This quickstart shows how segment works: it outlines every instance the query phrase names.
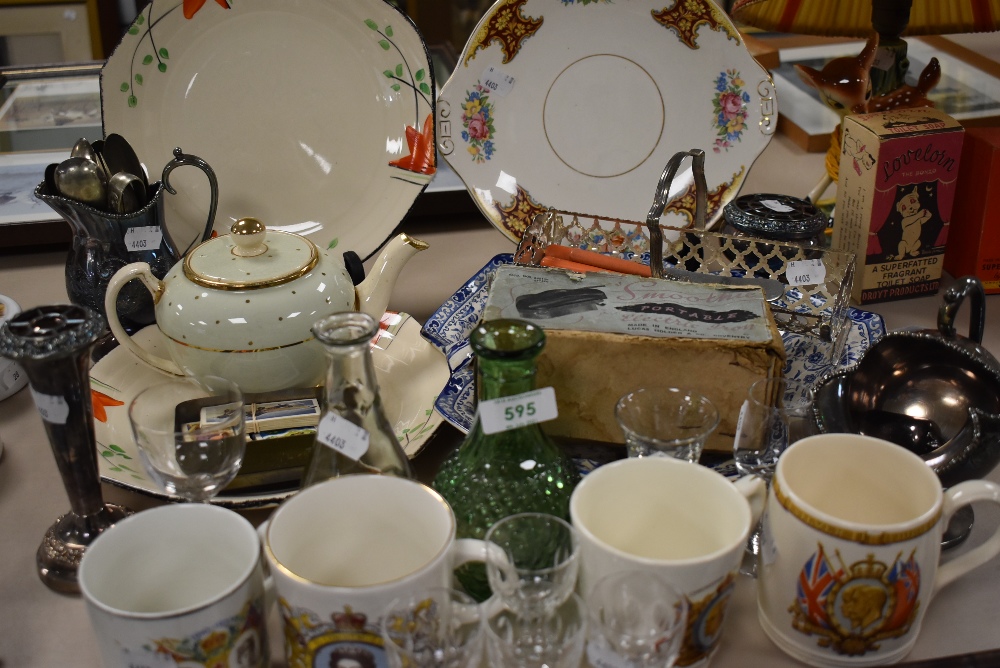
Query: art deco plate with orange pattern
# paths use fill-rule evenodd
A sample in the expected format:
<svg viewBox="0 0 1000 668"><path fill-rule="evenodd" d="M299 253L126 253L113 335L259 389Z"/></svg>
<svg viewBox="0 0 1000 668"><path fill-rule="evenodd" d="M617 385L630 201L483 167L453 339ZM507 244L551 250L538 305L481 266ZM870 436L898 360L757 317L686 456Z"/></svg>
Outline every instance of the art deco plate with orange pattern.
<svg viewBox="0 0 1000 668"><path fill-rule="evenodd" d="M355 251L366 258L387 240L435 172L433 108L434 78L426 45L410 19L386 0L153 0L140 12L102 69L101 84L104 131L120 133L133 145L153 181L158 179L175 146L208 162L218 175L219 198L215 229L224 235L237 218L255 216L272 228L302 234L321 247ZM166 216L173 230L203 229L209 205L208 180L197 170L178 170L169 177L179 194L165 197Z"/></svg>
<svg viewBox="0 0 1000 668"><path fill-rule="evenodd" d="M645 219L661 172L673 153L698 148L705 150L710 223L721 218L723 206L737 195L754 160L766 146L777 125L777 105L771 78L750 54L742 38L722 10L709 0L498 0L478 23L453 74L438 96L437 148L462 179L485 216L506 235L516 241L536 213L549 207L640 221ZM693 221L694 185L690 169L674 178L673 200L664 213L664 224L683 228Z"/></svg>

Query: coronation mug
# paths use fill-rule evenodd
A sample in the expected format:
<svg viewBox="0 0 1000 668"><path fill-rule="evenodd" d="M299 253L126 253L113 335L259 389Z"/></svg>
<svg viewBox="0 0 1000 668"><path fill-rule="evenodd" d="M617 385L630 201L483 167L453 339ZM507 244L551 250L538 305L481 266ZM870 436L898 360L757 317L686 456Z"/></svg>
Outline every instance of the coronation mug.
<svg viewBox="0 0 1000 668"><path fill-rule="evenodd" d="M432 489L415 481L389 476L354 474L334 478L302 490L281 505L262 529L264 552L273 578L284 628L286 654L289 665L329 666L352 665L387 665L380 629L381 613L392 600L451 585L453 569L464 562L485 560L486 546L481 540L455 539L456 521L450 506Z"/></svg>
<svg viewBox="0 0 1000 668"><path fill-rule="evenodd" d="M571 497L570 515L580 539L580 564L579 591L586 601L595 585L603 576L624 571L646 572L666 579L686 597L689 609L687 628L676 666L706 665L719 644L726 608L733 592L748 535L760 516L766 488L761 478L747 477L734 484L715 471L688 461L664 457L646 457L621 460L597 468L580 482Z"/></svg>
<svg viewBox="0 0 1000 668"><path fill-rule="evenodd" d="M893 443L855 434L824 434L805 438L791 445L779 458L766 508L758 573L758 617L765 632L785 653L813 665L839 667L882 665L902 659L915 644L924 613L935 591L1000 553L1000 533L995 533L985 543L939 567L942 535L954 511L972 501L987 500L1000 504L1000 486L983 480L966 481L943 492L938 477L920 457Z"/></svg>
<svg viewBox="0 0 1000 668"><path fill-rule="evenodd" d="M105 668L156 667L202 665L259 668L269 665L266 625L265 591L258 534L249 521L232 511L206 504L176 504L149 509L121 520L98 537L86 550L77 573Z"/></svg>

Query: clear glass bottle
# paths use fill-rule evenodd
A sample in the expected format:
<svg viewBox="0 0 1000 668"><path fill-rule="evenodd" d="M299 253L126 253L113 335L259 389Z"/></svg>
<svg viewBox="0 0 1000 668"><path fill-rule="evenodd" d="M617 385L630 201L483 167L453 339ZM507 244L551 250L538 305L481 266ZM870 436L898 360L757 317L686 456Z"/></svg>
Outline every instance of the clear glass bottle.
<svg viewBox="0 0 1000 668"><path fill-rule="evenodd" d="M489 527L499 519L521 512L543 512L568 520L570 496L579 479L579 472L569 456L545 434L537 423L489 434L484 432L481 415L483 402L516 395L534 390L536 369L535 360L545 345L545 335L542 329L528 322L508 318L483 322L471 334L470 341L476 360L477 395L480 406L471 430L457 451L443 463L432 484L453 508L457 521L457 536L482 539ZM483 600L491 594L484 570L477 563L459 570L458 575L463 587L477 599Z"/></svg>
<svg viewBox="0 0 1000 668"><path fill-rule="evenodd" d="M328 367L324 395L324 405L312 453L302 483L304 487L341 475L353 473L378 473L412 478L409 462L382 408L370 347L371 340L378 333L378 322L368 315L356 311L332 314L313 325L312 332L326 348Z"/></svg>

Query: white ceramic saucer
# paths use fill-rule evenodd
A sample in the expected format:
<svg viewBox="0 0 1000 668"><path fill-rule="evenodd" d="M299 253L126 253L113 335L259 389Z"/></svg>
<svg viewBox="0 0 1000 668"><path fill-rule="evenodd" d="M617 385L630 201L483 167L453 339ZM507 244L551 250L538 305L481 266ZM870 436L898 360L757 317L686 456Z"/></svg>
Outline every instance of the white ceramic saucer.
<svg viewBox="0 0 1000 668"><path fill-rule="evenodd" d="M754 160L765 147L777 125L777 108L772 79L750 54L737 30L719 7L709 0L688 0L672 4L657 0L498 0L480 21L438 99L438 149L464 182L483 213L500 230L516 242L537 212L551 208L644 222L662 170L675 152L704 149L710 221L720 219L724 205L736 196ZM693 220L694 201L691 168L675 177L673 193L679 197L668 206L663 224L686 228Z"/></svg>
<svg viewBox="0 0 1000 668"><path fill-rule="evenodd" d="M449 371L444 354L420 336L420 324L407 314L389 312L383 317L380 335L372 350L384 408L407 455L412 458L416 455L442 422L442 418L434 409L434 403L449 377ZM123 347L117 347L95 364L91 371L91 383L95 417L95 434L99 457L99 471L103 481L144 494L170 500L179 499L162 491L144 470L129 426L127 407L132 398L142 390L167 379L167 375L143 363ZM233 508L251 508L276 504L296 490L261 494L220 494L212 503ZM160 355L167 355L162 335L154 324L138 332L133 339L143 348Z"/></svg>

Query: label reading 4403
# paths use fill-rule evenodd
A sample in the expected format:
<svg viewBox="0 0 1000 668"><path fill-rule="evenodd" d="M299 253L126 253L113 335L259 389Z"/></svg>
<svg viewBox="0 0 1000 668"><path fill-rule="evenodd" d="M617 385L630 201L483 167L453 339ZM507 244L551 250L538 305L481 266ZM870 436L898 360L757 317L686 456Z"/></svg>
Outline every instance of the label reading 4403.
<svg viewBox="0 0 1000 668"><path fill-rule="evenodd" d="M335 413L326 413L321 419L317 427L317 441L355 461L361 458L368 451L370 436L368 431Z"/></svg>
<svg viewBox="0 0 1000 668"><path fill-rule="evenodd" d="M480 402L478 410L482 428L484 433L491 434L553 419L558 416L554 388L547 387L520 394Z"/></svg>
<svg viewBox="0 0 1000 668"><path fill-rule="evenodd" d="M141 226L129 228L125 233L124 240L127 250L131 252L140 251L147 251L159 249L162 239L162 232L160 226Z"/></svg>

